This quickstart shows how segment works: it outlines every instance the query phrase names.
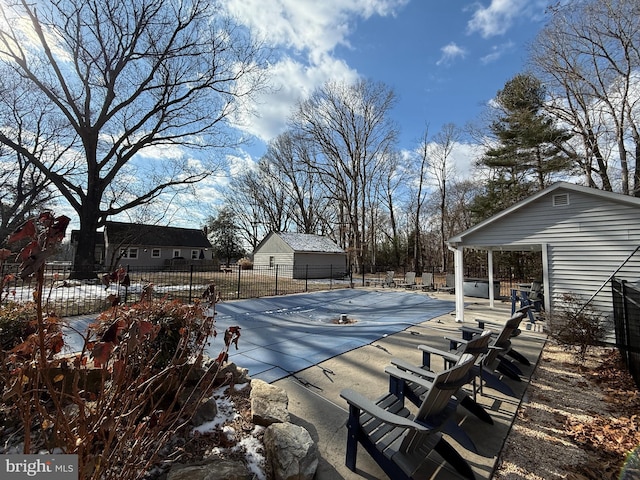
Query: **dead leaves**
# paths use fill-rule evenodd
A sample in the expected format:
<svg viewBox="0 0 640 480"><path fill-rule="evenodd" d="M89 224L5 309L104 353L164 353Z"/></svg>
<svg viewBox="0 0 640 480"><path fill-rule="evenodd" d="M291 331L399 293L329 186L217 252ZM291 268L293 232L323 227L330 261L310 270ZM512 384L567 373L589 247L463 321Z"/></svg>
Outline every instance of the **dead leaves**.
<svg viewBox="0 0 640 480"><path fill-rule="evenodd" d="M626 455L640 445L640 400L637 389L630 374L626 370L617 351L603 357L601 365L585 373L588 379L601 388L612 415L592 413L589 421L580 421L575 418L567 417L565 424L565 432L574 442L590 452L588 463L579 466L566 478L570 480L613 480L618 478ZM597 388L594 384L586 388Z"/></svg>

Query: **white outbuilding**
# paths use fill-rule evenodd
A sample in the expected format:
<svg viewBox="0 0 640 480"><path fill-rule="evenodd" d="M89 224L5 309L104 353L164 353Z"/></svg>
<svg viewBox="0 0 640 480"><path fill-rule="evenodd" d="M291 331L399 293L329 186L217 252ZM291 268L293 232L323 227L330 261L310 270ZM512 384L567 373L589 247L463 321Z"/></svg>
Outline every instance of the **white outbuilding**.
<svg viewBox="0 0 640 480"><path fill-rule="evenodd" d="M346 252L328 237L312 234L277 232L270 232L254 250L253 261L254 268L278 269L279 273L296 278L320 278L341 277L347 274L348 269Z"/></svg>
<svg viewBox="0 0 640 480"><path fill-rule="evenodd" d="M640 280L640 198L605 191L563 182L559 182L508 208L448 240L449 248L454 251L456 281L456 321L464 322L464 263L463 252L467 249L486 251L488 255L489 287L490 301L493 307L493 251L528 251L541 252L543 273L544 306L551 319L566 294L570 294L610 318L613 310L610 280L612 276L635 283Z"/></svg>

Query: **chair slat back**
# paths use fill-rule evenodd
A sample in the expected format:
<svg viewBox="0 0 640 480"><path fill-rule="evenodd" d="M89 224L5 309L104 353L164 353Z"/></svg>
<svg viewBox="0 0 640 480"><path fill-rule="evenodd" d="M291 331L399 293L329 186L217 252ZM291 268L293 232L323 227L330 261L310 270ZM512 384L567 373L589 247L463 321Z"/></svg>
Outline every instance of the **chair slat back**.
<svg viewBox="0 0 640 480"><path fill-rule="evenodd" d="M416 415L416 420L425 420L432 417L434 418L444 412L453 394L462 386L470 381L469 371L473 365L475 357L469 354L454 366L438 373L433 381L433 385L427 393Z"/></svg>

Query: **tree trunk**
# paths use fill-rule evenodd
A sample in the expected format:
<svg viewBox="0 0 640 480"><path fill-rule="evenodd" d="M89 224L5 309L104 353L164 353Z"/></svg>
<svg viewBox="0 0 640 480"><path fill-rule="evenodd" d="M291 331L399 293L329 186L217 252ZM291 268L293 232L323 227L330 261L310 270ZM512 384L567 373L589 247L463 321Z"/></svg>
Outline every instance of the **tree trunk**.
<svg viewBox="0 0 640 480"><path fill-rule="evenodd" d="M80 228L78 233L77 242L72 270L70 276L71 279L90 279L96 277L96 267L95 250L97 241L98 213L98 207L90 209L88 200L83 206L80 219Z"/></svg>

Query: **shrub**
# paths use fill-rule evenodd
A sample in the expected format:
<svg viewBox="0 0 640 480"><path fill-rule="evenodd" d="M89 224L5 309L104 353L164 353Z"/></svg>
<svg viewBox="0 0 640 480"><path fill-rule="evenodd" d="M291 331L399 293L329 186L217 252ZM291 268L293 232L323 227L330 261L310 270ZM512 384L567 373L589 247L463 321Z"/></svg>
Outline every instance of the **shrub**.
<svg viewBox="0 0 640 480"><path fill-rule="evenodd" d="M85 340L80 352L61 355L64 344L60 319L43 314L42 297L44 260L64 237L64 217L57 218L45 213L26 226L20 237L31 241L20 254L23 261L21 275L36 277L35 305L33 310L17 315L33 327L33 332L17 333L13 337L17 344L0 352L0 386L6 416L21 419L23 453L35 453L45 450L78 455L79 469L78 476L83 479L140 478L157 463L175 435L187 427L201 402L210 395L217 374L231 344L236 344L240 335L239 327L231 327L225 332L223 349L215 362L206 362L204 351L215 332L215 307L218 297L214 284L207 288L201 300L192 305L163 301L154 303L146 297L131 307L115 305L101 316L88 332L81 332Z"/></svg>
<svg viewBox="0 0 640 480"><path fill-rule="evenodd" d="M237 263L242 270L252 270L253 268L253 262L248 258L245 257L240 259Z"/></svg>
<svg viewBox="0 0 640 480"><path fill-rule="evenodd" d="M0 348L3 350L10 350L25 340L30 335L36 332L35 318L36 308L34 303L21 304L16 302L7 302L0 305Z"/></svg>
<svg viewBox="0 0 640 480"><path fill-rule="evenodd" d="M564 295L551 324L552 326L551 334L559 343L569 349L573 349L578 359L583 362L590 346L600 345L606 331L602 314L597 311L589 304L585 304L584 300L570 293Z"/></svg>

